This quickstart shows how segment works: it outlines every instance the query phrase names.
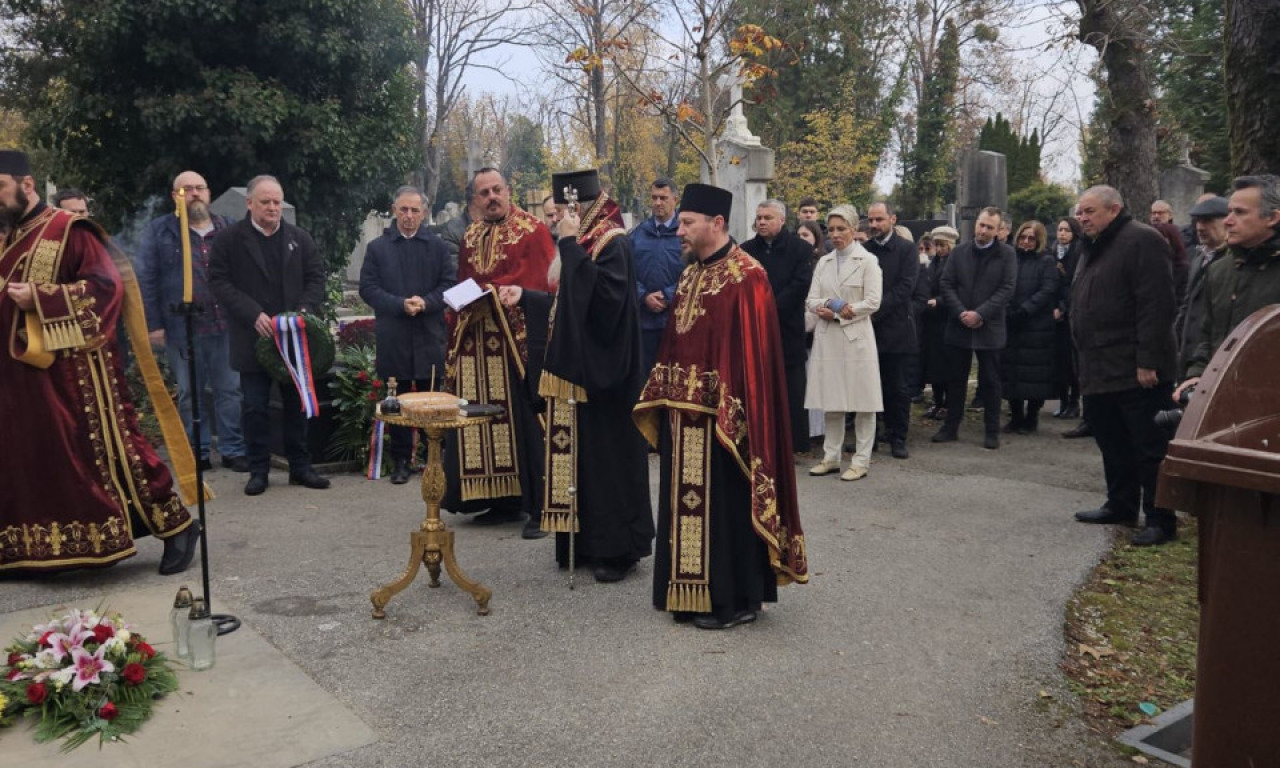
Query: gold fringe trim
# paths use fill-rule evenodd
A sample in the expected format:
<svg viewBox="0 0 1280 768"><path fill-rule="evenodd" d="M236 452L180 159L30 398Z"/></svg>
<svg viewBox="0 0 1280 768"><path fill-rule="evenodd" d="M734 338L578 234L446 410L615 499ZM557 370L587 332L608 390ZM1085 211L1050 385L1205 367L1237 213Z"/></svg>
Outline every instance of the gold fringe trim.
<svg viewBox="0 0 1280 768"><path fill-rule="evenodd" d="M501 475L496 476L465 478L461 482L461 496L463 501L501 498L522 495L520 479L518 475Z"/></svg>
<svg viewBox="0 0 1280 768"><path fill-rule="evenodd" d="M78 323L73 320L60 320L43 325L43 333L44 349L51 352L67 349L76 349L85 346L85 339L81 328Z"/></svg>
<svg viewBox="0 0 1280 768"><path fill-rule="evenodd" d="M686 584L671 582L668 587L666 610L671 611L702 613L708 613L712 612L709 584Z"/></svg>
<svg viewBox="0 0 1280 768"><path fill-rule="evenodd" d="M189 506L197 503L196 461L176 405L170 396L151 349L139 286L128 257L112 245L108 248L122 279L124 298L121 311L129 340L168 452L180 495L184 503ZM206 482L203 489L205 500L215 499L214 495Z"/></svg>
<svg viewBox="0 0 1280 768"><path fill-rule="evenodd" d="M580 403L587 402L587 391L582 387L572 383L548 371L543 370L539 379L538 394L544 398L551 397L563 400L573 399Z"/></svg>
<svg viewBox="0 0 1280 768"><path fill-rule="evenodd" d="M543 510L540 529L547 532L556 533L580 533L580 528L576 516L567 511L557 511Z"/></svg>

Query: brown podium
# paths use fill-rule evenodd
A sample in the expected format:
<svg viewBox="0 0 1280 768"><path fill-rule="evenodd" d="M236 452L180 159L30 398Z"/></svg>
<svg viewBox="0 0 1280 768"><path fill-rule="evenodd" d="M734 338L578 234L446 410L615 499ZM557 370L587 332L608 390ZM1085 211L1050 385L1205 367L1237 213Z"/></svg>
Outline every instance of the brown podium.
<svg viewBox="0 0 1280 768"><path fill-rule="evenodd" d="M385 619L384 608L393 596L406 588L416 578L420 566L425 565L430 576L429 587L439 588L442 562L451 580L475 598L478 615L489 615L488 604L492 594L490 589L468 578L457 564L454 548L454 532L448 529L440 517L440 503L445 493L446 481L442 460L444 438L448 431L486 422L492 419L492 415L460 417L450 421L429 421L411 414L383 415L379 408L378 419L390 425L424 429L428 440L428 455L421 482L421 494L426 506L426 516L419 529L410 534L411 553L408 564L399 579L374 590L371 595L374 619Z"/></svg>
<svg viewBox="0 0 1280 768"><path fill-rule="evenodd" d="M1280 615L1280 315L1280 305L1256 311L1232 331L1213 356L1189 404L1162 466L1156 500L1159 506L1195 513L1199 521L1199 599L1201 606L1193 727L1192 764L1198 768L1220 768L1280 766Z"/></svg>

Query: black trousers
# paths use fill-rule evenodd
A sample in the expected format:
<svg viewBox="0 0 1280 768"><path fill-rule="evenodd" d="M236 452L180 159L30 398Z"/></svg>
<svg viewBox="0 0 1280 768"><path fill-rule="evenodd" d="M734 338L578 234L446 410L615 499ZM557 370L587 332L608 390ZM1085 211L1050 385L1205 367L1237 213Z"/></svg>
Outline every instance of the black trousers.
<svg viewBox="0 0 1280 768"><path fill-rule="evenodd" d="M1150 389L1136 388L1116 392L1084 396L1085 420L1091 428L1102 455L1107 489L1107 508L1113 511L1136 516L1140 508L1144 512L1147 524L1172 529L1175 523L1174 511L1155 507L1155 495L1159 468L1167 450L1169 435L1155 424L1154 420L1157 413L1172 406L1170 398L1174 387L1171 383L1158 385Z"/></svg>
<svg viewBox="0 0 1280 768"><path fill-rule="evenodd" d="M917 355L908 353L883 353L878 356L880 379L884 409L883 414L883 438L892 443L900 441L906 442L910 416L911 398L913 394L910 376L912 360Z"/></svg>
<svg viewBox="0 0 1280 768"><path fill-rule="evenodd" d="M793 443L793 452L806 452L810 450L810 445L808 416L804 404L807 378L805 362L795 365L788 365L785 370L790 421Z"/></svg>
<svg viewBox="0 0 1280 768"><path fill-rule="evenodd" d="M409 461L411 458L414 428L406 427L388 426L389 455L395 461ZM431 390L431 381L427 379L416 380L412 379L404 379L397 377L397 393L402 394L410 392L426 392Z"/></svg>
<svg viewBox="0 0 1280 768"><path fill-rule="evenodd" d="M307 447L307 426L299 395L292 383L281 384L263 372L241 372L240 379L242 398L242 427L250 473L267 475L270 465L270 420L269 403L272 386L278 386L280 393L283 443L291 475L303 472L312 466Z"/></svg>
<svg viewBox="0 0 1280 768"><path fill-rule="evenodd" d="M975 355L978 363L978 389L984 408L984 425L986 434L997 434L999 429L1001 394L1001 380L999 364L1001 350L974 350L948 345L946 351L950 376L947 399L949 405L946 421L946 428L953 431L957 430L965 412L968 378L972 360Z"/></svg>

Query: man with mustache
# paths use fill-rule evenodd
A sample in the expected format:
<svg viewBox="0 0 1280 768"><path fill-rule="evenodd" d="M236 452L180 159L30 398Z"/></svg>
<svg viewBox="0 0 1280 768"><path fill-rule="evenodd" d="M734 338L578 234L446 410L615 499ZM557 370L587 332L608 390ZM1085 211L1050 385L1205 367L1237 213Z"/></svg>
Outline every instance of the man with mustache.
<svg viewBox="0 0 1280 768"><path fill-rule="evenodd" d="M137 424L119 352L116 327L122 315L141 333L141 309L126 286L133 276L127 258L109 253L104 232L85 218L41 203L26 154L15 150L0 150L0 228L8 232L0 259L0 326L8 336L0 360L0 419L12 441L0 466L0 570L54 571L112 564L136 554L135 538L151 534L165 541L160 574L185 571L193 558L200 531L173 489L173 477ZM186 498L195 497L195 464L163 387L148 387L167 441ZM149 350L138 350L146 380L158 377Z"/></svg>
<svg viewBox="0 0 1280 768"><path fill-rule="evenodd" d="M662 454L653 598L655 608L671 612L676 623L693 622L699 629L720 630L755 621L763 603L776 602L778 585L808 581L806 548L799 517L780 331L768 273L729 237L726 222L731 213L732 193L711 185L691 184L683 189L678 217L681 248L690 263L680 277L657 359L633 415L644 436Z"/></svg>
<svg viewBox="0 0 1280 768"><path fill-rule="evenodd" d="M194 317L194 349L198 383L209 386L213 394L213 419L222 466L241 473L249 471L241 429L240 376L230 365L227 317L208 285L208 266L214 238L232 222L210 212L210 191L205 179L196 171L184 171L173 180L171 197L178 205L180 190L187 209L192 262L193 299L203 310ZM150 221L143 235L135 260L152 345L165 349L171 371L177 383L179 408L189 437L191 433L192 384L189 373L185 319L172 308L182 301L184 268L179 217L176 213L167 213ZM204 469L211 469L210 450L211 434L208 428L202 430L198 458Z"/></svg>
<svg viewBox="0 0 1280 768"><path fill-rule="evenodd" d="M501 405L505 413L487 424L452 432L444 455L449 486L442 506L455 512L490 511L476 518L475 524L490 525L527 520L522 536L531 539L547 536L541 525L543 470L543 428L537 411L543 406L536 393L547 336L546 319L528 318L522 306L499 303L496 289L507 286L550 292L548 272L555 255L555 245L544 221L512 204L510 188L499 170L482 167L472 178L470 208L480 214L462 234L456 276L459 283L470 279L493 292L449 315L449 342L446 351L446 389L471 402Z"/></svg>

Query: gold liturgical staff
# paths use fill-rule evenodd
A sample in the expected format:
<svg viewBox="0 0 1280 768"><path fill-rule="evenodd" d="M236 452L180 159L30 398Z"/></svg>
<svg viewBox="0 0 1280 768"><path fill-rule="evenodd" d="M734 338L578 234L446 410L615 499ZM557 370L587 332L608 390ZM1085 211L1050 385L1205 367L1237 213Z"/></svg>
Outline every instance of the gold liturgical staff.
<svg viewBox="0 0 1280 768"><path fill-rule="evenodd" d="M457 399L442 392L407 393L399 398L395 397L394 380L389 380L391 394L378 408L377 418L390 425L424 429L428 439L428 456L421 483L421 493L426 506L426 516L419 529L411 533L411 554L408 564L399 579L374 590L371 595L374 619L385 619L384 608L393 596L406 588L415 578L421 565L425 565L430 576L429 587L439 588L442 561L451 580L474 597L479 615L488 615L492 590L468 578L457 565L454 549L454 531L448 529L440 517L440 503L445 493L446 481L442 461L442 450L445 433L451 430L482 424L494 418L494 414L465 415L460 411ZM425 403L425 408L414 407Z"/></svg>

